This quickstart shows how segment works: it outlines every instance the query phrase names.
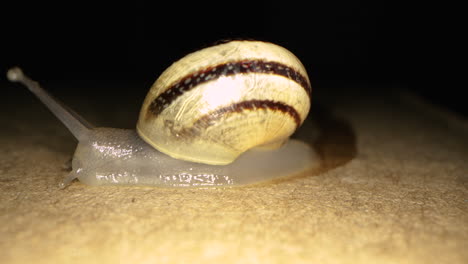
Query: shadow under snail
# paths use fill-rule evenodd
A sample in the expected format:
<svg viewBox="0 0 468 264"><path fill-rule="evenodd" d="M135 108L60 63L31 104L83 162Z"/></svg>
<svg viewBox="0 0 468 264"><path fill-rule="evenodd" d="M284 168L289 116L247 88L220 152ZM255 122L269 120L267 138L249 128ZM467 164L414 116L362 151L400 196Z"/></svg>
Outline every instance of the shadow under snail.
<svg viewBox="0 0 468 264"><path fill-rule="evenodd" d="M79 141L72 162L72 169L59 186L63 188L76 178L87 185L144 185L168 187L196 187L244 185L296 174L317 166L319 159L308 143L288 138L304 123L310 108L311 86L304 66L291 52L275 44L257 41L231 41L191 53L174 63L160 75L149 91L141 109L136 129L96 128L72 111L54 99L36 82L30 79L18 68L11 68L6 75L10 81L19 82L26 86L56 115Z"/></svg>

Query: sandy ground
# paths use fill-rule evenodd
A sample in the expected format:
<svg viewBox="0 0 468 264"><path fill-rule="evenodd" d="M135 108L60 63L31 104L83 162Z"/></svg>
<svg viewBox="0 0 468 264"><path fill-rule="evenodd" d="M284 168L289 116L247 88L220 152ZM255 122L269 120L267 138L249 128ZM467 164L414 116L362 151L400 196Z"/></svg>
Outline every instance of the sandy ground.
<svg viewBox="0 0 468 264"><path fill-rule="evenodd" d="M323 159L322 169L287 180L255 186L223 189L168 189L149 187L89 187L77 181L63 191L56 187L67 172L63 165L70 159L76 144L71 134L27 91L2 82L2 89L17 89L0 100L0 223L0 262L5 264L24 263L323 263L468 263L468 122L399 91L382 92L377 89L364 89L356 93L334 93L319 89L314 95L314 107L311 114L319 134L313 146ZM127 106L117 101L106 104L98 103L100 97L92 99L73 90L63 100L94 123L129 127L136 117L138 106Z"/></svg>

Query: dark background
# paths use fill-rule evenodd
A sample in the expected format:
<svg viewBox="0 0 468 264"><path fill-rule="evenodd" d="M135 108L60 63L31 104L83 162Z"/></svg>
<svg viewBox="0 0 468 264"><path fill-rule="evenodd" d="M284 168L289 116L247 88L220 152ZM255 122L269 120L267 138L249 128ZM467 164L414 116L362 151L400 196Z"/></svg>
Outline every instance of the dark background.
<svg viewBox="0 0 468 264"><path fill-rule="evenodd" d="M120 3L116 2L106 3L94 1L60 2L56 3L37 1L33 3L13 2L2 7L2 47L0 70L4 73L10 66L19 65L34 78L42 83L52 80L67 83L78 81L82 83L102 82L135 83L130 89L143 94L166 67L184 55L222 39L241 38L264 40L282 45L297 55L307 68L314 89L326 89L331 86L359 91L359 87L373 87L377 89L389 89L399 87L415 91L434 102L466 115L468 110L463 101L463 88L445 83L440 73L446 65L440 64L439 59L445 56L441 44L446 39L438 7L419 3L388 1L226 1L209 2L193 1L186 3L178 1L164 1ZM103 86L102 91L94 88L93 93L109 93L109 86ZM90 89L83 85L83 93L88 93ZM51 86L52 93L65 92L53 90L58 88Z"/></svg>

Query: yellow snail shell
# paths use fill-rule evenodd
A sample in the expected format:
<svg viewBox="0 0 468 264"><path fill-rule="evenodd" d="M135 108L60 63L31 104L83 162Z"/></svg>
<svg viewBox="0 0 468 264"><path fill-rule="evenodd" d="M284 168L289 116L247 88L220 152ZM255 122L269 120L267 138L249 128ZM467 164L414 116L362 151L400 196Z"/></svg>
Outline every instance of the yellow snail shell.
<svg viewBox="0 0 468 264"><path fill-rule="evenodd" d="M174 158L195 162L217 165L229 164L246 151L255 147L275 148L282 145L304 121L309 111L311 86L305 68L296 56L289 51L275 44L257 41L233 41L206 48L185 56L165 70L152 86L143 103L137 125L137 131L142 139L160 151Z"/></svg>

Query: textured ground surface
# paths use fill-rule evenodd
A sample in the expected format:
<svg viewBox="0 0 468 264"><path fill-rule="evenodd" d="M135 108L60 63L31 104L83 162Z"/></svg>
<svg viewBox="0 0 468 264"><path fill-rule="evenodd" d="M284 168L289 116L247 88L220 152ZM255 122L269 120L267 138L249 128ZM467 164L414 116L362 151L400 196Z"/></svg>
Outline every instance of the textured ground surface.
<svg viewBox="0 0 468 264"><path fill-rule="evenodd" d="M468 123L398 92L384 93L373 90L363 90L357 93L341 93L332 97L328 92L317 90L313 115L320 133L314 146L325 162L319 171L277 183L230 189L167 189L143 187L91 187L75 182L66 190L58 190L57 185L66 172L62 165L71 157L76 143L66 129L26 91L4 84L1 89L16 89L9 97L0 99L0 229L0 262L5 264L22 263L296 263L468 263ZM90 98L73 90L63 100L94 122L107 125L130 126L139 107L116 108L125 97L114 101L112 111L103 105L95 105L99 97L85 103L84 98Z"/></svg>

